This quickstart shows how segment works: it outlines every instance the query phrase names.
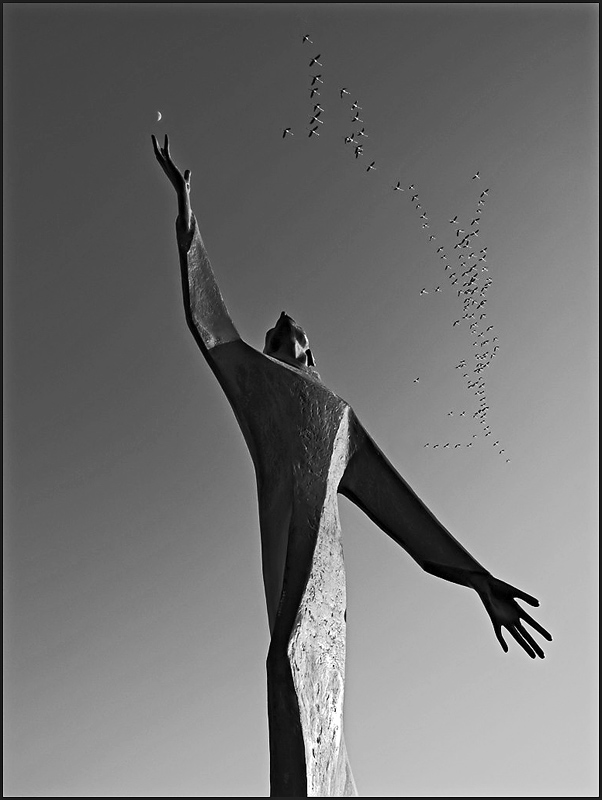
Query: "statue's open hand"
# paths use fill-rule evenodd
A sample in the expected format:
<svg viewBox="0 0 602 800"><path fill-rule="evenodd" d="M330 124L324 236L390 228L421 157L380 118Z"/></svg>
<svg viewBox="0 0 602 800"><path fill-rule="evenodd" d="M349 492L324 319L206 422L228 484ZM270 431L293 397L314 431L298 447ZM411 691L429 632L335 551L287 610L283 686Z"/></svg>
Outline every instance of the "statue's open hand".
<svg viewBox="0 0 602 800"><path fill-rule="evenodd" d="M478 593L492 622L496 636L504 652L508 652L508 647L502 635L502 630L504 626L531 658L539 657L544 658L544 653L542 649L532 636L525 628L522 621L526 622L548 641L552 641L552 636L527 613L520 607L514 598L517 598L533 606L539 606L539 601L530 595L492 576L480 576L473 583L473 587Z"/></svg>
<svg viewBox="0 0 602 800"><path fill-rule="evenodd" d="M190 193L190 186L191 172L187 169L183 175L173 161L170 154L168 137L166 134L163 149L159 146L155 136L151 136L156 158L165 173L174 187L180 199L182 199Z"/></svg>

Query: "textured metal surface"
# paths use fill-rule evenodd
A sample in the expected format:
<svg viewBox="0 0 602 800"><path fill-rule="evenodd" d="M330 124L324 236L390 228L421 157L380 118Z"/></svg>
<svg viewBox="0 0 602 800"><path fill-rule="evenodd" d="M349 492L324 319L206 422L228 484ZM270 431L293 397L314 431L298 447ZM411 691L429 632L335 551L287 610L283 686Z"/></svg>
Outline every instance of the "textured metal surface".
<svg viewBox="0 0 602 800"><path fill-rule="evenodd" d="M347 758L343 734L345 639L345 578L336 490L349 459L349 407L310 373L292 368L254 350L241 341L212 349L216 372L232 405L252 455L257 477L265 591L272 636L268 660L268 711L270 732L272 796L350 796L356 794Z"/></svg>

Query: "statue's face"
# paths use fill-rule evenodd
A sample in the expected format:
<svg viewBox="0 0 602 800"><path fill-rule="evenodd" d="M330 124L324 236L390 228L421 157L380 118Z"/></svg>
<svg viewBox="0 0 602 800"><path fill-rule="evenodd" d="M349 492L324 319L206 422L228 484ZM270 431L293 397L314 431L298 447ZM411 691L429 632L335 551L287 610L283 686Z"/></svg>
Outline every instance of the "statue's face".
<svg viewBox="0 0 602 800"><path fill-rule="evenodd" d="M288 315L283 311L275 326L267 332L264 349L264 353L294 366L314 366L314 360L309 346L309 342L304 330Z"/></svg>

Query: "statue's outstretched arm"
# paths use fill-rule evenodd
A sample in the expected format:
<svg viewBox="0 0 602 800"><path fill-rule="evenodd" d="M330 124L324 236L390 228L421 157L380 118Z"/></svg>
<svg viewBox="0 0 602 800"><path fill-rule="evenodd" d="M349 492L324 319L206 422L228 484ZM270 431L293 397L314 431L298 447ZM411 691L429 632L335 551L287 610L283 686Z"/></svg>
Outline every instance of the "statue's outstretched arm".
<svg viewBox="0 0 602 800"><path fill-rule="evenodd" d="M491 619L496 636L505 653L508 649L501 631L504 626L531 657L544 657L543 651L523 625L523 619L549 641L552 637L515 602L516 597L534 606L540 605L535 598L495 578L446 530L398 473L355 417L352 436L354 451L337 490L357 505L374 522L417 561L424 570L438 577L476 589Z"/></svg>
<svg viewBox="0 0 602 800"><path fill-rule="evenodd" d="M182 174L171 158L168 138L166 134L164 148L159 147L156 138L152 136L153 149L158 162L174 187L178 200L178 217L176 223L176 231L181 263L185 311L187 322L192 334L206 356L209 350L217 345L241 339L230 317L220 292L190 204L190 188L191 174L189 169Z"/></svg>

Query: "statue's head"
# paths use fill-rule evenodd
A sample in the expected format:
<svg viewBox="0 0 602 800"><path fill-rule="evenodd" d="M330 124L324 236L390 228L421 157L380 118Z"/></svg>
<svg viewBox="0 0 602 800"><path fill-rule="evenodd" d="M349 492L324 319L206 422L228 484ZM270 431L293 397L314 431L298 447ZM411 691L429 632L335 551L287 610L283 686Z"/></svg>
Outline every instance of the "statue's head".
<svg viewBox="0 0 602 800"><path fill-rule="evenodd" d="M315 362L309 346L308 338L303 328L296 323L294 319L283 311L273 328L266 333L265 344L263 353L296 367L315 368Z"/></svg>

